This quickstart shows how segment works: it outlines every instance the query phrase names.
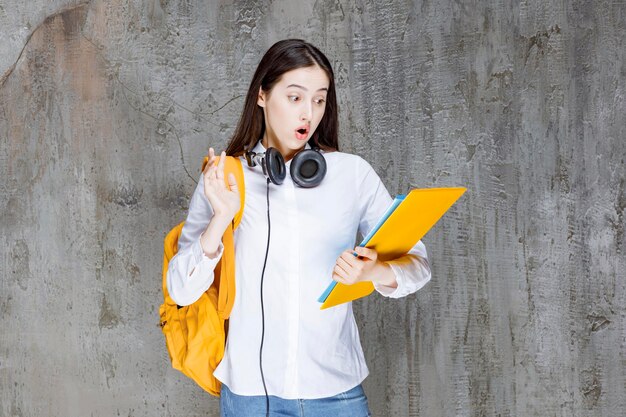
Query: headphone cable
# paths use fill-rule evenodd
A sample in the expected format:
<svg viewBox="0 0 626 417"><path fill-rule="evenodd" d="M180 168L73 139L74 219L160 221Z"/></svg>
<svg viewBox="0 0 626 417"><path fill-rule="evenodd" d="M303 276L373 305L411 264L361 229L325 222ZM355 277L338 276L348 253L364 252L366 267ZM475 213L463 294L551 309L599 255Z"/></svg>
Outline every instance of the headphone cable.
<svg viewBox="0 0 626 417"><path fill-rule="evenodd" d="M266 399L266 417L269 417L269 398L264 377L262 363L262 355L264 336L264 315L263 292L263 281L265 269L267 261L268 254L270 241L270 219L269 196L269 185L271 179L267 178L267 205L268 227L268 236L267 245L264 263L261 280L261 290L260 294L261 298L262 324L262 330L260 350L259 357L259 362L261 375L265 393Z"/></svg>

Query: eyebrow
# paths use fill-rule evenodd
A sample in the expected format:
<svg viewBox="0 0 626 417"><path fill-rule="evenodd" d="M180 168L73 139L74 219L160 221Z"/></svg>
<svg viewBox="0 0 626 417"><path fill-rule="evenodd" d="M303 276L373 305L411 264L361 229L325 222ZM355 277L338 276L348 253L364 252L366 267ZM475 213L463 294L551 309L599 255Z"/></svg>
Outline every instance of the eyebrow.
<svg viewBox="0 0 626 417"><path fill-rule="evenodd" d="M286 87L286 88L293 87L297 87L302 89L306 91L308 91L308 89L302 86L295 84L291 84ZM321 91L323 90L328 91L328 88L321 88L316 91Z"/></svg>

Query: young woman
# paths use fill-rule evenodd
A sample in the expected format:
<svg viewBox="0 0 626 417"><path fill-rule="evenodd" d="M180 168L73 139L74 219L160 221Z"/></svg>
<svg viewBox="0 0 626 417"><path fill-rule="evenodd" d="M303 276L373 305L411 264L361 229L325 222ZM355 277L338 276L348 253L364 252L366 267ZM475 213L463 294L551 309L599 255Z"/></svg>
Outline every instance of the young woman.
<svg viewBox="0 0 626 417"><path fill-rule="evenodd" d="M179 250L169 263L167 282L170 297L181 306L193 303L213 283L213 271L222 256L221 236L240 208L239 186L232 175L228 178L229 188L224 184L224 161L226 154L240 158L244 169L245 205L241 222L235 231L236 277L236 296L230 318L225 354L213 375L222 382L220 402L222 416L339 416L363 417L371 415L361 383L368 374L351 302L322 310L317 300L332 280L347 284L368 280L382 296L398 298L415 292L429 281L431 275L425 247L420 240L405 256L386 262L378 260L376 250L355 246L356 231L365 237L392 202L391 196L370 164L359 156L338 151L338 119L334 75L328 59L313 45L297 38L276 42L264 55L253 77L236 131L217 165L213 148L209 148L209 161L192 196L188 215L178 243Z"/></svg>

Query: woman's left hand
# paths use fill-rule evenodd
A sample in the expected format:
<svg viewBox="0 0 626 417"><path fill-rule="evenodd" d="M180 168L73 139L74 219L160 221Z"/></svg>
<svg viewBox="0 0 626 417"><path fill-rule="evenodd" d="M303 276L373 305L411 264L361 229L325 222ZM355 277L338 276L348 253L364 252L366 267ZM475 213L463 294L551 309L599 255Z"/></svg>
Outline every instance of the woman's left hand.
<svg viewBox="0 0 626 417"><path fill-rule="evenodd" d="M336 281L348 285L363 281L370 281L377 282L384 273L384 270L389 267L385 262L378 260L378 255L376 250L360 246L356 246L354 250L345 250L337 260L333 271L332 278ZM354 256L355 251L358 257Z"/></svg>

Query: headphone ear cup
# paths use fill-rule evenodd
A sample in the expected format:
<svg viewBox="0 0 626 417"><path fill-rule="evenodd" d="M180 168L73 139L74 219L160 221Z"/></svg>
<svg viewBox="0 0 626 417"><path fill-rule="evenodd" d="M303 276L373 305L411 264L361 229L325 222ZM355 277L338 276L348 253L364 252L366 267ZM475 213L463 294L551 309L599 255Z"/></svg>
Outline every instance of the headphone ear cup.
<svg viewBox="0 0 626 417"><path fill-rule="evenodd" d="M286 176L286 171L284 159L281 153L276 148L269 147L266 151L264 161L265 159L266 171L268 176L271 182L278 185L282 184Z"/></svg>
<svg viewBox="0 0 626 417"><path fill-rule="evenodd" d="M299 186L305 188L311 188L319 185L322 181L326 173L326 162L324 157L319 151L312 149L306 149L297 153L291 162L290 169L290 174L293 181Z"/></svg>

